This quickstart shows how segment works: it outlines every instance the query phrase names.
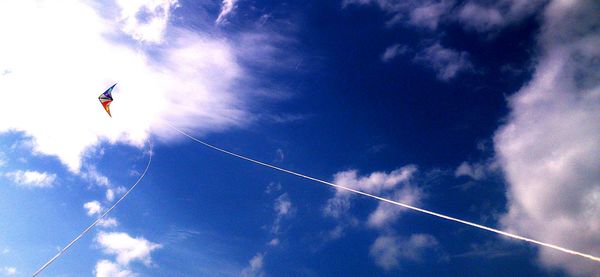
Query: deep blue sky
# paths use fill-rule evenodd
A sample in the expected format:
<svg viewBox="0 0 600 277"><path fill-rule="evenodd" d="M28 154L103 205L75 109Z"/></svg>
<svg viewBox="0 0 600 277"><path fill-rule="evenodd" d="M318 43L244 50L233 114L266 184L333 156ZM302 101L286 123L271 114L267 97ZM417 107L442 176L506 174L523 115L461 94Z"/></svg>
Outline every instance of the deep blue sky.
<svg viewBox="0 0 600 277"><path fill-rule="evenodd" d="M240 99L249 119L220 128L204 127L202 122L171 122L210 143L256 159L328 181L335 181L337 173L354 170L359 178L378 172L387 175L408 165L417 168L408 181L397 182L391 190L375 191L386 197L401 197L407 187L419 191L417 206L502 229L501 219L508 210L508 183L496 157L494 135L511 119L509 99L531 80L541 53L540 41L545 1L516 16L507 12L504 23L481 29L457 19L462 8L473 1L441 1L449 5L434 28L408 22L411 11L425 5L418 2L389 7L372 2L310 1L238 1L222 23L214 23L222 8L220 2L181 1L171 11L168 26L231 44L245 76L233 82L233 96ZM569 271L539 263L538 247L426 215L404 210L381 226L371 226L368 220L380 203L357 195L345 199L349 206L340 217L332 217L325 211L336 192L331 188L224 155L178 135L165 135L151 122L144 143L135 145L129 141L102 139L86 150L81 172L74 172L57 156L35 150L34 134L17 127L0 132L0 264L0 275L27 276L93 220L82 206L96 199L106 208L112 201L105 198L107 188L87 174L92 170L108 178L111 188L131 186L147 162L146 149L153 148L153 163L139 187L109 215L118 220L118 226L97 228L45 271L45 276L99 276L98 261L107 260L119 267L123 276L216 276L507 276L569 275ZM160 245L147 254L124 263L99 242L102 234L121 232ZM167 29L163 43L129 42L126 33L113 35L112 39L152 59L163 61L163 50L176 44L176 36ZM18 185L13 172L20 170L44 172L55 176L49 187ZM104 6L94 5L99 14L108 18L120 7L116 3ZM121 83L114 91L116 104L127 89L118 76L101 76ZM383 237L394 241L378 256L373 246ZM389 60L382 58L387 49L395 44L402 50ZM441 77L441 71L456 65L459 69L448 77ZM471 173L459 173L460 164L471 166ZM266 37L246 43L248 34ZM490 9L506 12L506 8L489 4ZM190 109L210 108L190 102ZM401 15L400 23L389 23L395 15ZM104 89L90 87L92 97ZM330 235L336 228L343 230L339 236Z"/></svg>

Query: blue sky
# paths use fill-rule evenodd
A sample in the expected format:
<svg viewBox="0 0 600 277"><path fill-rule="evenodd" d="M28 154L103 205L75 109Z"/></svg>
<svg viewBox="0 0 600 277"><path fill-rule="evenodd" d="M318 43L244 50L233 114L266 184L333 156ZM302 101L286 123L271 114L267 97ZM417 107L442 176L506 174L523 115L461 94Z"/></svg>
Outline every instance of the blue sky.
<svg viewBox="0 0 600 277"><path fill-rule="evenodd" d="M598 256L600 247L600 120L599 5L593 1L405 1L383 0L307 1L218 1L150 0L96 2L71 0L67 1L10 1L0 4L0 87L4 100L0 123L0 276L28 276L80 232L136 181L153 152L150 169L136 190L93 230L44 272L44 276L476 276L538 275L589 276L600 274L598 263L536 246L336 190L227 156L191 141L169 128L167 122L215 145L272 164L352 188ZM97 96L116 81L110 119L97 101Z"/></svg>

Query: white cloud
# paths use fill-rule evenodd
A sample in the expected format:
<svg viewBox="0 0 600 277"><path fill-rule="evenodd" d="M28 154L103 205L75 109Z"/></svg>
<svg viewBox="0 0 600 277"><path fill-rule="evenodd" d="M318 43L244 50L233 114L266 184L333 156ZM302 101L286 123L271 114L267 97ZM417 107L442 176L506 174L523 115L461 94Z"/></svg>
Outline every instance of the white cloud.
<svg viewBox="0 0 600 277"><path fill-rule="evenodd" d="M475 180L481 180L485 178L486 177L486 173L488 169L486 164L477 163L471 164L465 161L466 162L461 163L456 169L454 175L456 176L454 177L467 176Z"/></svg>
<svg viewBox="0 0 600 277"><path fill-rule="evenodd" d="M281 222L284 218L292 216L294 212L294 207L293 209L292 203L287 193L284 193L278 197L275 201L274 205L274 209L276 213L276 217L273 224L271 228L272 233L278 235L281 227Z"/></svg>
<svg viewBox="0 0 600 277"><path fill-rule="evenodd" d="M226 18L228 15L234 11L235 5L237 1L238 0L222 0L222 4L220 13L217 18L215 22L218 24L222 23Z"/></svg>
<svg viewBox="0 0 600 277"><path fill-rule="evenodd" d="M163 247L159 244L151 242L142 237L133 238L129 234L121 232L99 232L95 240L102 249L104 253L111 254L116 256L116 261L121 265L127 265L133 261L139 261L148 266L152 264L151 255L152 251Z"/></svg>
<svg viewBox="0 0 600 277"><path fill-rule="evenodd" d="M93 216L102 212L102 207L100 203L100 202L94 200L86 203L83 206L86 210L87 215L89 216Z"/></svg>
<svg viewBox="0 0 600 277"><path fill-rule="evenodd" d="M379 194L384 191L388 191L397 188L397 185L407 182L417 170L415 166L409 165L393 171L389 173L381 172L374 172L367 176L359 177L357 170L351 170L335 173L333 183L346 187L374 194ZM324 215L335 218L339 218L345 214L350 207L350 199L351 194L346 191L341 190L337 190L334 197L329 199L324 209Z"/></svg>
<svg viewBox="0 0 600 277"><path fill-rule="evenodd" d="M436 43L426 48L417 54L414 59L416 61L435 70L439 80L447 81L457 76L460 72L469 70L473 67L468 57L468 53L443 47L438 41Z"/></svg>
<svg viewBox="0 0 600 277"><path fill-rule="evenodd" d="M408 52L409 50L407 46L399 44L395 44L393 45L388 47L384 52L381 57L382 62L388 62L392 60L398 56L402 55Z"/></svg>
<svg viewBox="0 0 600 277"><path fill-rule="evenodd" d="M274 210L276 211L278 216L283 216L287 215L291 212L292 208L292 204L287 193L284 193L277 198L274 206Z"/></svg>
<svg viewBox="0 0 600 277"><path fill-rule="evenodd" d="M0 151L0 167L1 167L5 166L8 162L8 159L6 158L4 153Z"/></svg>
<svg viewBox="0 0 600 277"><path fill-rule="evenodd" d="M258 253L249 261L249 265L245 268L242 271L240 275L246 277L260 276L264 276L263 267L264 254L262 253Z"/></svg>
<svg viewBox="0 0 600 277"><path fill-rule="evenodd" d="M115 218L111 217L107 217L99 221L98 224L99 226L107 228L114 227L118 226L118 222Z"/></svg>
<svg viewBox="0 0 600 277"><path fill-rule="evenodd" d="M370 255L374 258L377 265L385 270L390 270L396 268L398 268L403 260L416 261L420 261L427 250L434 248L439 244L433 236L426 234L414 234L410 236L410 238L406 239L393 235L380 235L370 247Z"/></svg>
<svg viewBox="0 0 600 277"><path fill-rule="evenodd" d="M473 29L480 32L483 32L502 28L521 21L534 13L548 1L544 0L501 0L492 2L486 1L469 1L464 4L458 13L457 20L469 29Z"/></svg>
<svg viewBox="0 0 600 277"><path fill-rule="evenodd" d="M86 166L84 171L79 174L81 177L95 183L97 185L105 187L110 187L110 180L105 176L98 172L95 166L91 165L87 165L89 166Z"/></svg>
<svg viewBox="0 0 600 277"><path fill-rule="evenodd" d="M403 22L410 25L427 28L433 30L437 29L438 25L447 18L455 4L455 0L435 0L431 1L413 0L400 1L392 0L345 0L342 5L346 7L349 5L375 5L392 17L387 23L388 27Z"/></svg>
<svg viewBox="0 0 600 277"><path fill-rule="evenodd" d="M56 174L50 174L46 172L31 171L27 170L27 171L18 170L11 172L5 173L5 176L12 180L16 185L31 188L47 188L52 186L56 178Z"/></svg>
<svg viewBox="0 0 600 277"><path fill-rule="evenodd" d="M446 15L450 13L450 10L454 4L454 1L444 0L445 1L433 2L426 2L421 5L416 7L410 11L409 22L411 25L423 27L433 30L437 29L439 23L443 18Z"/></svg>
<svg viewBox="0 0 600 277"><path fill-rule="evenodd" d="M16 274L17 273L17 269L15 267L5 266L0 269L0 273L1 273L6 276L12 276Z"/></svg>
<svg viewBox="0 0 600 277"><path fill-rule="evenodd" d="M163 123L171 122L184 129L193 129L202 132L222 130L229 127L243 125L251 119L247 111L247 97L233 94L236 85L242 78L250 78L237 62L238 50L253 48L242 44L234 47L226 40L169 26L166 30L156 27L153 19L145 23L139 21L142 10L152 18L160 17L158 25L167 24L168 11L173 7L175 1L120 1L116 16L111 8L101 12L77 0L53 1L24 1L0 1L0 32L4 36L0 45L0 72L10 72L0 76L0 91L12 91L3 95L4 101L11 104L0 109L0 117L12 120L0 120L0 133L20 132L28 139L35 153L57 156L73 172L79 172L83 154L101 142L124 143L141 148L152 133L162 140L175 138L176 134ZM109 118L98 103L97 96L114 82L118 82L113 95L115 99L111 107L113 118ZM162 32L169 42L157 46L129 43L121 37L129 34L140 40L158 42ZM53 98L60 99L52 103L37 100ZM120 29L123 20L126 27L123 34ZM144 24L153 25L145 29Z"/></svg>
<svg viewBox="0 0 600 277"><path fill-rule="evenodd" d="M382 228L393 222L405 210L397 208L399 207L388 203L383 202L379 202L378 207L369 215L367 223L370 226L376 228ZM423 196L423 192L419 188L408 185L406 185L400 189L396 190L390 198L395 201L413 206L418 205L420 201Z"/></svg>
<svg viewBox="0 0 600 277"><path fill-rule="evenodd" d="M598 26L598 14L600 3L596 1L553 1L546 6L539 39L542 49L532 80L510 99L511 112L506 124L497 131L494 142L498 159L508 182L507 194L508 212L502 219L503 226L511 231L600 257L600 139L600 64L600 30ZM539 248L539 259L544 266L562 268L574 275L599 276L600 272L597 262L593 262L545 248Z"/></svg>
<svg viewBox="0 0 600 277"><path fill-rule="evenodd" d="M504 20L503 16L498 9L491 7L485 7L478 4L471 2L467 2L460 10L458 16L460 21L469 28L473 28L477 30L484 31L489 30L500 25L504 24Z"/></svg>
<svg viewBox="0 0 600 277"><path fill-rule="evenodd" d="M120 264L114 263L108 260L101 260L96 263L94 272L97 277L133 277L138 275L134 273L130 270Z"/></svg>
<svg viewBox="0 0 600 277"><path fill-rule="evenodd" d="M280 191L282 188L281 184L280 183L272 182L268 184L265 190L265 193L269 194Z"/></svg>
<svg viewBox="0 0 600 277"><path fill-rule="evenodd" d="M121 26L122 30L136 40L143 42L160 43L162 42L168 25L169 19L172 9L177 7L178 0L118 0L116 1L121 11L120 16Z"/></svg>
<svg viewBox="0 0 600 277"><path fill-rule="evenodd" d="M118 195L122 194L126 192L126 188L121 186L114 188L110 188L106 190L105 196L107 200L108 201L110 202L114 200L116 195Z"/></svg>
<svg viewBox="0 0 600 277"><path fill-rule="evenodd" d="M270 241L269 242L267 245L274 247L279 245L280 244L280 240L277 238L275 238Z"/></svg>

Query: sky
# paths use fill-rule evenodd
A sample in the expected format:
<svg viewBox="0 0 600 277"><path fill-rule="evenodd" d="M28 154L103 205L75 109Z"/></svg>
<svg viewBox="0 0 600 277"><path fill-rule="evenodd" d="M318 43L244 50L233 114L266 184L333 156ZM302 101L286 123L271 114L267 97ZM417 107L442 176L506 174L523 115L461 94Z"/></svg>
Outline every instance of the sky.
<svg viewBox="0 0 600 277"><path fill-rule="evenodd" d="M151 166L138 187L89 233L44 271L42 276L322 276L600 276L599 263L519 241L341 191L216 152L177 133L169 124L209 143L255 159L330 182L600 257L600 50L600 4L596 1L541 0L459 1L332 0L328 1L181 0L89 1L8 0L0 2L0 93L3 99L0 119L0 276L29 276L107 209L139 178L152 154ZM96 97L116 82L109 118Z"/></svg>

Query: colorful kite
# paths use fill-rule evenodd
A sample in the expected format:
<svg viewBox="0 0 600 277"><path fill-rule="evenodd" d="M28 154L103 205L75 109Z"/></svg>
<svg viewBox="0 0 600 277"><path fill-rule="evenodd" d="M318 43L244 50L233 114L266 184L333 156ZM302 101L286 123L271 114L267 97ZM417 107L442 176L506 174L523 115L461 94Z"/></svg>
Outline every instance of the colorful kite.
<svg viewBox="0 0 600 277"><path fill-rule="evenodd" d="M113 100L112 94L111 93L113 89L116 85L116 83L113 85L104 92L98 98L100 102L110 117L112 117L109 106L110 104Z"/></svg>

